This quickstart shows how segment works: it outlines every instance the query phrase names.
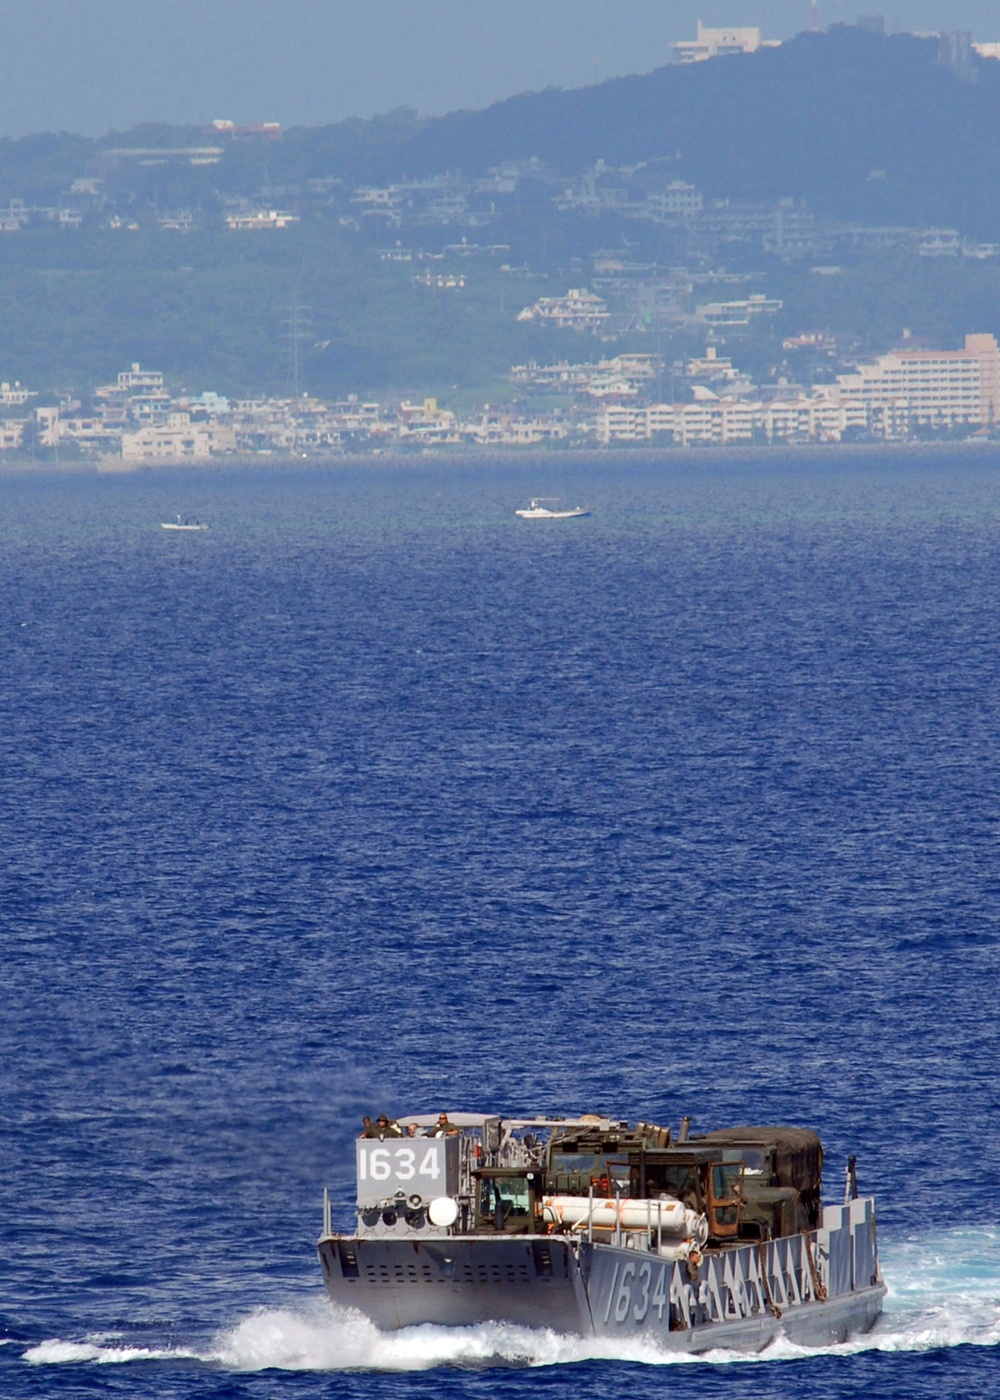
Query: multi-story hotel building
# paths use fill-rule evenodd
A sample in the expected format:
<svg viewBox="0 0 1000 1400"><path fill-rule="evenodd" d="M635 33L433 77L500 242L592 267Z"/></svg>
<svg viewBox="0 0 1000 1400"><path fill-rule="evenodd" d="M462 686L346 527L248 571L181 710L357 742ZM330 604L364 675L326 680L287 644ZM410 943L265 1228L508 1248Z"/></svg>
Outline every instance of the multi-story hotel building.
<svg viewBox="0 0 1000 1400"><path fill-rule="evenodd" d="M843 391L872 409L880 409L889 402L904 409L910 431L926 427L993 426L1000 422L1000 347L991 334L970 334L965 337L964 349L951 351L897 350L857 368L855 372L837 377Z"/></svg>

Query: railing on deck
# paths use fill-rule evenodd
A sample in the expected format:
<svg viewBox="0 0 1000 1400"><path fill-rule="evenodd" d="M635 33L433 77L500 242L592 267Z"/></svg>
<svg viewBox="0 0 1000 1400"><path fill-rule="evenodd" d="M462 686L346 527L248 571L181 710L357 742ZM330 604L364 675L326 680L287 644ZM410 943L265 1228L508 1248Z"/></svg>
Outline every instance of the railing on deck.
<svg viewBox="0 0 1000 1400"><path fill-rule="evenodd" d="M683 1264L674 1266L669 1295L673 1313L682 1327L759 1315L769 1311L778 1316L788 1308L845 1294L874 1285L878 1277L873 1204L870 1198L853 1200L848 1207L826 1207L821 1228L814 1233L785 1237L707 1256L700 1278L694 1281Z"/></svg>

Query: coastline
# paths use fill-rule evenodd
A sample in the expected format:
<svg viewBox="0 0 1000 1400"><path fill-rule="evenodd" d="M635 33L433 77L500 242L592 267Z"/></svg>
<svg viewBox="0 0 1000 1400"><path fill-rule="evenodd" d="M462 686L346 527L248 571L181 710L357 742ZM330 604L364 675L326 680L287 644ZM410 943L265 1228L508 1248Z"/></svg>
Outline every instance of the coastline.
<svg viewBox="0 0 1000 1400"><path fill-rule="evenodd" d="M897 441L871 443L735 444L681 448L637 445L554 450L545 446L531 447L458 449L427 449L420 452L334 453L327 455L230 454L192 460L123 461L119 458L81 459L60 463L12 458L0 460L0 477L70 477L189 471L225 473L252 470L260 472L372 468L441 467L498 469L542 461L554 464L594 466L603 463L654 462L662 466L763 461L783 462L914 457L929 459L967 454L982 457L994 454L1000 463L1000 440L963 440L955 442Z"/></svg>

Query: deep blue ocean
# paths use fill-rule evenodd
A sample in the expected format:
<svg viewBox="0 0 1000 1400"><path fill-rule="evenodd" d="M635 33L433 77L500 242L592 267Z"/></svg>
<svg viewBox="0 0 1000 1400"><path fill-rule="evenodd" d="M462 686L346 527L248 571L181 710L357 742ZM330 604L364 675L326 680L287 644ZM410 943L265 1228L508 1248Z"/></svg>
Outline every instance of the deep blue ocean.
<svg viewBox="0 0 1000 1400"><path fill-rule="evenodd" d="M437 464L0 477L0 1396L330 1400L569 1400L576 1397L923 1397L1000 1395L1000 1033L1000 457L973 449L956 456L823 454L684 460L540 458L475 467ZM315 1252L325 1185L344 1229L352 1222L353 1145L362 1113L446 1110L607 1114L709 1128L776 1121L815 1127L827 1145L826 1198L839 1200L848 1153L876 1201L888 1300L875 1333L846 1346L810 1354L782 1345L760 1358L680 1361L650 1350L493 1327L381 1335L328 1309ZM590 519L524 523L512 513L537 493L592 505ZM181 513L210 522L204 534L168 534L158 524Z"/></svg>

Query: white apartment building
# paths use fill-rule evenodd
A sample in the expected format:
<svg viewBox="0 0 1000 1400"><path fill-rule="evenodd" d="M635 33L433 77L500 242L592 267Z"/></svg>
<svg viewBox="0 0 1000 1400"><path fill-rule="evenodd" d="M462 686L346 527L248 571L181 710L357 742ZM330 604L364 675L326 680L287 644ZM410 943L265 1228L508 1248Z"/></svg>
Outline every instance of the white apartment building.
<svg viewBox="0 0 1000 1400"><path fill-rule="evenodd" d="M671 433L675 446L708 445L723 445L752 442L760 405L737 399L710 398L682 404L653 404L645 407L626 403L606 404L595 420L595 432L598 441L605 445L615 441L648 441L660 434Z"/></svg>
<svg viewBox="0 0 1000 1400"><path fill-rule="evenodd" d="M568 434L568 427L564 422L547 417L523 418L512 415L486 413L480 422L472 426L470 435L477 443L513 446L528 446L548 441L564 440Z"/></svg>
<svg viewBox="0 0 1000 1400"><path fill-rule="evenodd" d="M992 426L1000 422L1000 346L991 334L967 334L962 351L897 350L859 367L854 373L837 376L842 391L884 416L891 406L891 420L896 436L923 427Z"/></svg>
<svg viewBox="0 0 1000 1400"><path fill-rule="evenodd" d="M767 402L708 394L686 404L654 404L647 407L624 403L606 404L595 419L595 435L604 446L616 441L647 441L662 433L671 433L675 447L746 445L756 442L837 442L848 428L868 429L872 417L865 403L842 394L837 386L827 386L807 395L800 394Z"/></svg>
<svg viewBox="0 0 1000 1400"><path fill-rule="evenodd" d="M675 406L674 421L674 440L676 445L685 446L705 444L722 445L753 442L758 405L741 399L708 397L697 399L693 402Z"/></svg>
<svg viewBox="0 0 1000 1400"><path fill-rule="evenodd" d="M172 400L165 387L163 372L143 369L139 362L133 362L130 369L119 373L115 384L100 386L94 390L94 399L100 401L100 413L106 427L123 426L130 418L150 423L164 420L170 411Z"/></svg>
<svg viewBox="0 0 1000 1400"><path fill-rule="evenodd" d="M650 191L646 197L644 209L649 216L658 220L669 221L692 218L702 210L704 201L702 193L693 185L681 180L673 180L663 189Z"/></svg>
<svg viewBox="0 0 1000 1400"><path fill-rule="evenodd" d="M565 360L548 366L535 363L511 367L510 377L513 384L530 388L592 394L606 394L612 382L623 385L625 394L633 396L651 383L662 370L661 358L649 352L623 352L622 354L595 362L572 364Z"/></svg>
<svg viewBox="0 0 1000 1400"><path fill-rule="evenodd" d="M956 258L962 255L963 247L962 238L957 229L928 228L919 230L916 235L917 251L920 256L926 257L943 256Z"/></svg>
<svg viewBox="0 0 1000 1400"><path fill-rule="evenodd" d="M124 460L141 462L191 460L203 460L220 453L236 451L236 438L232 427L215 424L192 424L189 414L180 412L171 414L165 423L123 433L121 437L121 455Z"/></svg>
<svg viewBox="0 0 1000 1400"><path fill-rule="evenodd" d="M609 317L607 301L586 289L569 289L564 297L540 298L533 306L524 308L518 315L518 321L540 320L553 322L560 327L578 330L597 330Z"/></svg>
<svg viewBox="0 0 1000 1400"><path fill-rule="evenodd" d="M25 405L29 398L37 396L37 391L26 390L17 380L12 384L4 380L0 385L0 406L7 407Z"/></svg>
<svg viewBox="0 0 1000 1400"><path fill-rule="evenodd" d="M242 231L265 229L283 229L299 222L299 216L289 211L269 209L227 214L225 220L229 229Z"/></svg>
<svg viewBox="0 0 1000 1400"><path fill-rule="evenodd" d="M767 442L839 442L848 429L869 430L871 424L868 409L862 401L845 394L836 386L820 386L807 395L801 393L755 406L755 425Z"/></svg>
<svg viewBox="0 0 1000 1400"><path fill-rule="evenodd" d="M80 416L71 410L66 412L56 406L44 406L34 409L34 415L37 425L39 445L56 449L64 440L90 451L105 450L112 451L117 448L119 434L115 427L109 425L101 415L91 416Z"/></svg>
<svg viewBox="0 0 1000 1400"><path fill-rule="evenodd" d="M27 420L8 419L0 421L0 452L17 450L21 445L23 441Z"/></svg>
<svg viewBox="0 0 1000 1400"><path fill-rule="evenodd" d="M130 370L119 372L115 386L104 386L95 390L97 396L102 397L115 392L150 394L154 393L158 394L164 392L164 374L159 371L144 370L139 362L132 362Z"/></svg>
<svg viewBox="0 0 1000 1400"><path fill-rule="evenodd" d="M710 326L727 327L748 326L751 319L759 316L776 314L783 308L783 300L768 297L763 294L753 294L746 299L722 302L713 302L697 306L696 314Z"/></svg>
<svg viewBox="0 0 1000 1400"><path fill-rule="evenodd" d="M688 64L722 56L744 53L752 53L761 47L777 47L781 41L762 41L760 27L735 27L713 28L705 26L698 20L695 40L674 42L673 49L675 63Z"/></svg>
<svg viewBox="0 0 1000 1400"><path fill-rule="evenodd" d="M613 441L647 441L660 432L675 432L675 406L667 404L643 406L631 403L614 402L603 405L594 422L596 437L601 444L607 445Z"/></svg>

